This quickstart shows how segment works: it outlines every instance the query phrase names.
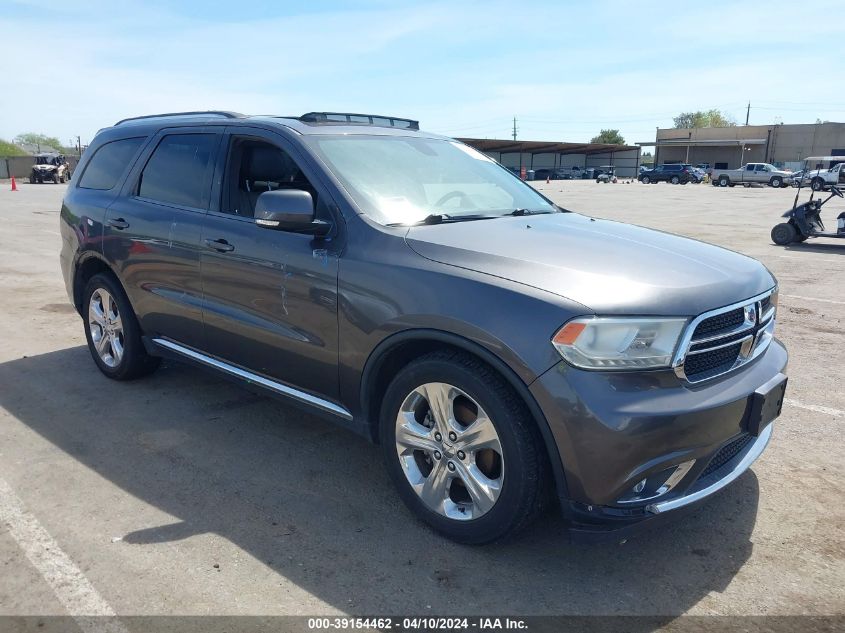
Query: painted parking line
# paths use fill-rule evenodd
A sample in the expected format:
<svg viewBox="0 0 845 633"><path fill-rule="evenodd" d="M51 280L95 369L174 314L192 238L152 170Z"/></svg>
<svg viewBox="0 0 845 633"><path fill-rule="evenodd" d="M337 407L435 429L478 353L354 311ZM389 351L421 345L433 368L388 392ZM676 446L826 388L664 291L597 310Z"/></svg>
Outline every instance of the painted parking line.
<svg viewBox="0 0 845 633"><path fill-rule="evenodd" d="M841 305L845 305L845 301L817 298L785 294L779 295L782 297L792 298L800 300L828 303L836 304Z"/></svg>
<svg viewBox="0 0 845 633"><path fill-rule="evenodd" d="M115 612L75 564L32 514L25 509L20 499L4 479L0 478L0 521L8 530L28 559L50 586L61 603L85 633L127 633L127 629L115 617Z"/></svg>
<svg viewBox="0 0 845 633"><path fill-rule="evenodd" d="M784 403L788 405L819 413L821 413L835 417L845 417L845 411L839 410L834 408L811 404L806 404L799 401L788 398L784 398Z"/></svg>

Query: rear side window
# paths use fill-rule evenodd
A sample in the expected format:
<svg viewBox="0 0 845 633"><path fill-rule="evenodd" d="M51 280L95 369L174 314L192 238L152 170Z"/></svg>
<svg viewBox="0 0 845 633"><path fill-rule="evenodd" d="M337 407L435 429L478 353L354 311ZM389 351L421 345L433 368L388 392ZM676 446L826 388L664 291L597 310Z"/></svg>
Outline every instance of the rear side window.
<svg viewBox="0 0 845 633"><path fill-rule="evenodd" d="M164 136L148 161L141 175L138 191L139 197L177 205L201 209L208 209L211 170L217 138L215 134L174 134Z"/></svg>
<svg viewBox="0 0 845 633"><path fill-rule="evenodd" d="M146 137L137 137L118 140L107 143L99 148L89 162L79 182L79 187L88 189L103 190L109 190L114 187Z"/></svg>

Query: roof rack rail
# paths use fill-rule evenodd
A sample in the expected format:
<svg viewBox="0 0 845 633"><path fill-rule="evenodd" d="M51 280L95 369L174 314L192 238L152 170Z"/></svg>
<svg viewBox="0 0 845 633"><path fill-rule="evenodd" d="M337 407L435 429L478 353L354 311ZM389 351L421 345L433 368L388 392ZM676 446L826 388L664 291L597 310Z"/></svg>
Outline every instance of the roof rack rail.
<svg viewBox="0 0 845 633"><path fill-rule="evenodd" d="M193 111L166 113L139 116L126 118L118 121L113 125L117 126L130 121L169 117L190 116L197 116L208 115L231 119L240 118L244 118L245 115L239 113L228 111Z"/></svg>
<svg viewBox="0 0 845 633"><path fill-rule="evenodd" d="M365 125L387 127L394 127L415 130L419 130L419 122L415 120L389 116L366 114L331 112L310 112L299 117L299 121L311 123L331 123Z"/></svg>

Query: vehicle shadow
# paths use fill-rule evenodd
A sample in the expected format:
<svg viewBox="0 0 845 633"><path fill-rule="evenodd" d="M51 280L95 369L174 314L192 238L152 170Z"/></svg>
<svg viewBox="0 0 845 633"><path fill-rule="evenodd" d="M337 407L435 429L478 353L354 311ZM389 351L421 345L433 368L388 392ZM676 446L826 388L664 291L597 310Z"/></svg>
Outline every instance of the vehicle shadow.
<svg viewBox="0 0 845 633"><path fill-rule="evenodd" d="M784 246L783 249L788 251L803 252L810 252L828 254L841 254L845 253L845 243L820 243L814 240L813 242L795 243Z"/></svg>
<svg viewBox="0 0 845 633"><path fill-rule="evenodd" d="M153 527L142 524L122 537L126 546L139 548L209 533L221 535L280 575L339 610L360 614L633 614L671 616L684 613L712 592L722 592L752 553L750 538L758 507L758 482L751 472L692 514L624 542L577 546L568 542L563 521L553 512L513 543L468 548L446 541L416 521L399 501L382 467L380 449L327 422L194 368L168 362L150 378L132 383L111 382L96 371L86 348L76 347L0 364L0 403L11 415L70 456L126 492L180 520ZM64 492L69 499L84 499L88 491L70 486Z"/></svg>

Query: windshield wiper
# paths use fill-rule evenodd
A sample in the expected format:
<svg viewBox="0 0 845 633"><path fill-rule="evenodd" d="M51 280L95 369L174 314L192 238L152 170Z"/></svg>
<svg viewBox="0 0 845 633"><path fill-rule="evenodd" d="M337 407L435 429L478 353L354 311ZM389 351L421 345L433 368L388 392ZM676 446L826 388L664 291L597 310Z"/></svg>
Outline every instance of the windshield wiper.
<svg viewBox="0 0 845 633"><path fill-rule="evenodd" d="M387 226L407 226L430 225L486 219L492 219L499 216L487 215L464 215L452 216L448 214L443 213L439 214L431 214L418 221L410 223L400 222L387 224Z"/></svg>
<svg viewBox="0 0 845 633"><path fill-rule="evenodd" d="M522 208L518 208L505 215L518 216L522 216L553 213L552 211L542 210L533 210Z"/></svg>

